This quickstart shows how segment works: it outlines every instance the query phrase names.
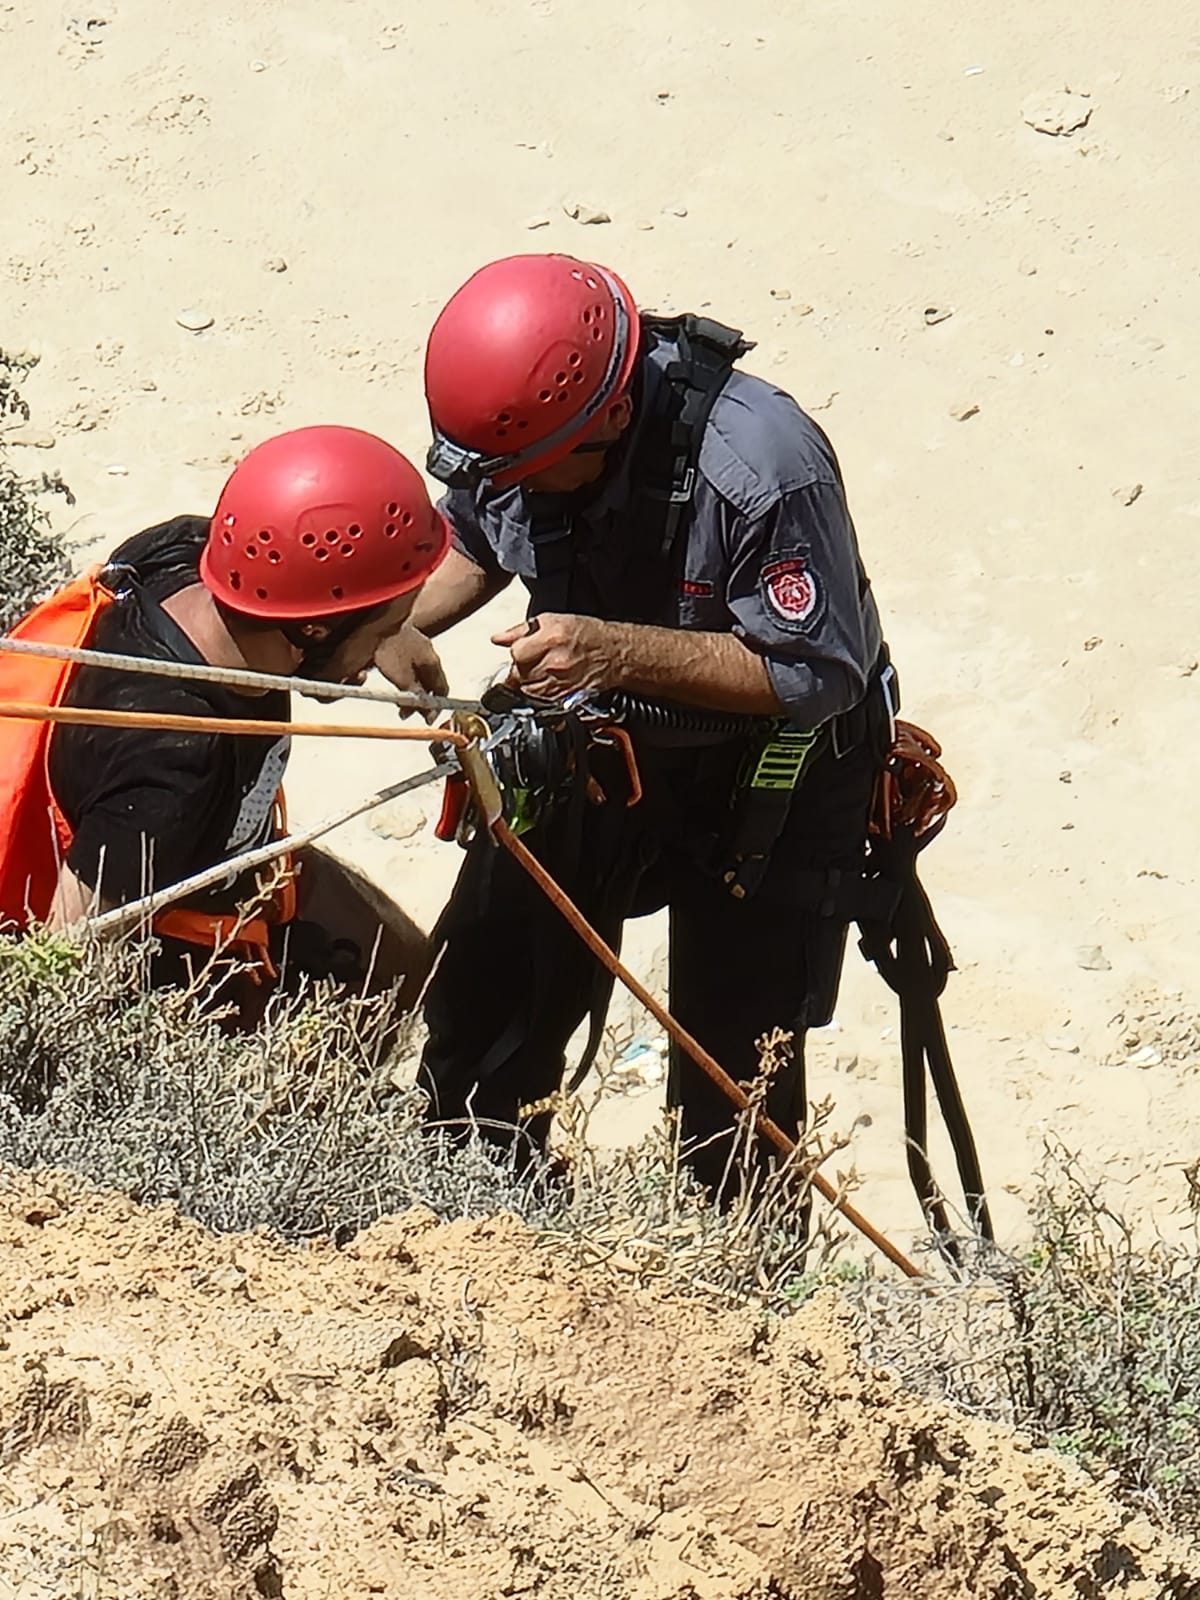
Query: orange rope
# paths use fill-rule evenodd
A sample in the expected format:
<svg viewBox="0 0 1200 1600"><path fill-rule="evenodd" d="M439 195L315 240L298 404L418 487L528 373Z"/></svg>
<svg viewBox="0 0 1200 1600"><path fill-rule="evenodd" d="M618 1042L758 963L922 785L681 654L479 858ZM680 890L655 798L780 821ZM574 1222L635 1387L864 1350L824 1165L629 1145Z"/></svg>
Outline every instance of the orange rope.
<svg viewBox="0 0 1200 1600"><path fill-rule="evenodd" d="M436 742L462 747L469 743L465 735L445 728L402 728L387 726L304 723L102 710L68 706L40 706L18 702L0 701L0 718L44 721L82 726L238 735L339 737Z"/></svg>
<svg viewBox="0 0 1200 1600"><path fill-rule="evenodd" d="M492 823L492 834L526 870L603 966L633 994L688 1056L716 1084L733 1104L745 1112L751 1105L747 1093L621 962L558 884L501 818ZM925 1273L838 1192L820 1172L811 1173L811 1182L823 1198L909 1278L925 1278ZM798 1145L769 1117L756 1115L756 1126L785 1159L795 1154Z"/></svg>
<svg viewBox="0 0 1200 1600"><path fill-rule="evenodd" d="M445 727L417 729L187 716L0 702L0 718L46 721L84 726L221 734L338 737L437 742L476 752L478 744L464 732ZM749 1095L621 962L562 889L481 794L492 833L529 874L604 967L617 978L738 1109L750 1109ZM814 1170L809 1178L818 1193L910 1279L926 1276L916 1265L835 1189L822 1174ZM756 1127L785 1159L795 1155L798 1146L772 1119L757 1113Z"/></svg>

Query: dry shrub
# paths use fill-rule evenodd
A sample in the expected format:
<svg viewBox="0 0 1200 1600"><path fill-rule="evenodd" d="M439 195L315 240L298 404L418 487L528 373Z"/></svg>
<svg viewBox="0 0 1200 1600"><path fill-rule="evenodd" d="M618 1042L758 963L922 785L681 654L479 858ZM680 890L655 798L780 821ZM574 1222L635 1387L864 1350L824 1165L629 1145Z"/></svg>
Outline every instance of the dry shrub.
<svg viewBox="0 0 1200 1600"><path fill-rule="evenodd" d="M870 1351L918 1391L951 1401L974 1414L1015 1424L1040 1444L1067 1452L1161 1521L1194 1536L1200 1534L1200 1239L1195 1234L1174 1242L1136 1230L1109 1205L1104 1186L1090 1178L1078 1158L1061 1145L1050 1146L1036 1186L1031 1217L1033 1243L1021 1256L978 1250L958 1281L928 1290L880 1282L864 1285L858 1296L867 1321Z"/></svg>
<svg viewBox="0 0 1200 1600"><path fill-rule="evenodd" d="M11 464L4 448L5 424L28 422L30 411L17 386L35 363L32 358L11 356L0 349L0 632L7 632L26 611L67 576L68 559L60 537L51 530L47 514L38 501L42 495L61 494L73 505L72 494L59 475L42 473L32 478L21 476Z"/></svg>
<svg viewBox="0 0 1200 1600"><path fill-rule="evenodd" d="M693 1291L785 1309L815 1286L834 1241L822 1233L810 1245L806 1272L803 1224L809 1164L829 1144L824 1118L794 1166L746 1188L727 1212L713 1207L679 1167L673 1126L657 1130L637 1147L602 1165L589 1158L576 1101L563 1108L570 1160L523 1163L475 1136L456 1141L423 1125L424 1099L414 1087L415 1024L397 1019L391 998L348 999L324 984L272 1001L260 1030L244 1035L224 1029L221 983L228 965L213 961L188 990L151 990L144 982L145 944L94 941L82 946L41 931L22 939L0 938L0 1163L69 1169L148 1204L168 1200L216 1231L242 1231L265 1225L294 1240L328 1234L342 1239L378 1218L419 1202L446 1219L512 1212L565 1248Z"/></svg>

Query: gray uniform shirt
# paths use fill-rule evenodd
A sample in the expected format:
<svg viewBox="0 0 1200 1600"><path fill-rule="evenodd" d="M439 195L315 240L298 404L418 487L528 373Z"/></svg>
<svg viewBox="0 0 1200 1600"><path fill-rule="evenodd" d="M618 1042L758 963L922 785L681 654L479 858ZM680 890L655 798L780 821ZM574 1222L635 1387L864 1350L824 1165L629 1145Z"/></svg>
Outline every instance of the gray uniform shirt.
<svg viewBox="0 0 1200 1600"><path fill-rule="evenodd" d="M572 503L561 519L575 582L568 604L548 603L540 577L533 522L542 498L519 489L448 492L440 504L453 529L454 547L493 576L516 575L530 591L530 613L555 608L682 629L732 633L765 660L773 687L794 723L813 729L860 701L881 648L880 621L860 557L836 457L826 436L789 396L758 377L734 370L712 409L703 438L690 517L681 536L687 543L675 573L655 572L651 553L639 548L628 512L639 425L664 381L655 349L643 361L641 397L619 462L594 495Z"/></svg>

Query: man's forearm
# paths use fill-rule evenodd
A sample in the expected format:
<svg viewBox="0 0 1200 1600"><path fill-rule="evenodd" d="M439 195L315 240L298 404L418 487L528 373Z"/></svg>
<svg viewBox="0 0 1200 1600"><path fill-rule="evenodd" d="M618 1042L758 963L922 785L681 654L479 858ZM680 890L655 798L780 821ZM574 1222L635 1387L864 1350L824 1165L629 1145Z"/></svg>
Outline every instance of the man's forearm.
<svg viewBox="0 0 1200 1600"><path fill-rule="evenodd" d="M615 637L615 687L710 709L772 716L782 714L784 708L774 690L764 660L730 634L676 630L635 624L612 623Z"/></svg>
<svg viewBox="0 0 1200 1600"><path fill-rule="evenodd" d="M478 610L509 584L508 574L490 575L455 548L451 548L441 565L421 590L409 619L413 626L428 637L435 637Z"/></svg>

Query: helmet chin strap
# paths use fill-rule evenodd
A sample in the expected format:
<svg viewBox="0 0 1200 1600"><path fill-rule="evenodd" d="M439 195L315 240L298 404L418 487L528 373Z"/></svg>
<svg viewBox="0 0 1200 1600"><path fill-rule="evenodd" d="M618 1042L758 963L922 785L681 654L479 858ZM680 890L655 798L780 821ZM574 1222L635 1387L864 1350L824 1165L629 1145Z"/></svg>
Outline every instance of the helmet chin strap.
<svg viewBox="0 0 1200 1600"><path fill-rule="evenodd" d="M344 643L353 633L388 608L390 601L324 619L313 619L309 621L291 621L250 617L217 600L218 609L241 630L249 628L257 632L279 632L301 656L297 675L319 678ZM313 638L313 629L322 629L322 638Z"/></svg>
<svg viewBox="0 0 1200 1600"><path fill-rule="evenodd" d="M387 609L390 602L384 603L324 620L301 623L292 622L279 624L278 629L292 646L301 653L301 668L304 675L319 678L345 642L363 625ZM315 628L328 629L322 638L314 639L310 630Z"/></svg>

